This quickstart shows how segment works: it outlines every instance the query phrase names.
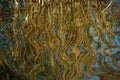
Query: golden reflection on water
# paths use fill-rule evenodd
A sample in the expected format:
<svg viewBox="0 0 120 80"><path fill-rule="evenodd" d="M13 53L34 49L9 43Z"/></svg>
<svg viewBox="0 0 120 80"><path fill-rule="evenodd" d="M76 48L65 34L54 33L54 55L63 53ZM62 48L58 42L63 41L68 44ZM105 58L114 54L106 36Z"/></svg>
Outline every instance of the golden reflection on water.
<svg viewBox="0 0 120 80"><path fill-rule="evenodd" d="M117 3L108 1L107 5L105 0L100 0L45 0L47 1L37 0L15 0L14 5L14 17L13 21L10 21L10 29L6 28L7 21L5 21L0 17L1 22L4 33L7 38L11 39L9 46L9 55L5 50L0 49L0 63L1 67L0 69L4 72L0 74L8 80L15 80L12 76L16 77L17 80L119 80L120 72L120 66L118 63L118 61L113 53L112 54L113 50L117 48L120 49L120 46L116 44L114 39L115 35L120 35L119 33L112 30L119 28L115 24L120 23L118 18L120 11L120 6L115 4ZM20 6L20 1L23 3L23 7ZM117 9L113 9L114 6ZM7 74L6 70L9 71ZM107 17L110 16L110 18ZM11 63L8 62L11 61Z"/></svg>

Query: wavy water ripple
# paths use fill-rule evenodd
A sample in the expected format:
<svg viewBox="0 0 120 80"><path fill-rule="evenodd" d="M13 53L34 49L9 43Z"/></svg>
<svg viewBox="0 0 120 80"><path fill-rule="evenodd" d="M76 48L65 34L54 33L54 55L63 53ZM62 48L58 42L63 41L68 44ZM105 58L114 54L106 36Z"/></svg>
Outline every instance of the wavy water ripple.
<svg viewBox="0 0 120 80"><path fill-rule="evenodd" d="M114 0L77 0L20 0L1 0L0 3L0 80L119 80L120 78L120 5L120 1Z"/></svg>

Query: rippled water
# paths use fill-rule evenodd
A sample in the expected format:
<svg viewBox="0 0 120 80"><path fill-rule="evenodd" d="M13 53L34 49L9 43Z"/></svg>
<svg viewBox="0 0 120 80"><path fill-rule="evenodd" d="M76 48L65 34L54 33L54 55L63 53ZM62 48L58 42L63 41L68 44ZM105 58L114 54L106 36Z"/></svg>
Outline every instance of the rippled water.
<svg viewBox="0 0 120 80"><path fill-rule="evenodd" d="M92 0L94 1L87 0L83 0L79 1L75 0L59 0L61 1L55 0L45 0L47 1L39 0L0 0L0 80L119 80L120 78L120 0Z"/></svg>

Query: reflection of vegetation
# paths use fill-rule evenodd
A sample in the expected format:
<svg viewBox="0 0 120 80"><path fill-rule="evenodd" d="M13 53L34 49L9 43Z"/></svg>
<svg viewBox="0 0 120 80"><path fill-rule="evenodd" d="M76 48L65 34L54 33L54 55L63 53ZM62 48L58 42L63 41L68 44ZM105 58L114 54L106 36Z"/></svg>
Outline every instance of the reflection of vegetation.
<svg viewBox="0 0 120 80"><path fill-rule="evenodd" d="M8 76L8 80L15 76L21 80L37 80L41 79L50 80L81 80L94 78L102 80L119 79L120 71L120 66L115 56L119 54L120 44L119 46L118 38L116 41L115 37L120 35L118 30L119 18L118 20L119 14L119 5L114 5L117 3L109 3L111 4L107 9L105 0L92 0L94 1L86 0L78 0L80 1L74 0L75 1L69 0L56 0L54 1L50 0L46 1L34 0L15 0L14 5L14 17L12 21L6 20L1 21L2 27L4 31L5 36L9 39L9 44L10 45L6 44L9 48L3 52L0 50L2 54L0 58L1 70L4 72L0 72L0 78L2 74L4 77ZM5 72L8 68L10 72ZM113 50L118 49L116 52ZM4 44L0 43L4 46ZM113 8L116 7L116 9Z"/></svg>

